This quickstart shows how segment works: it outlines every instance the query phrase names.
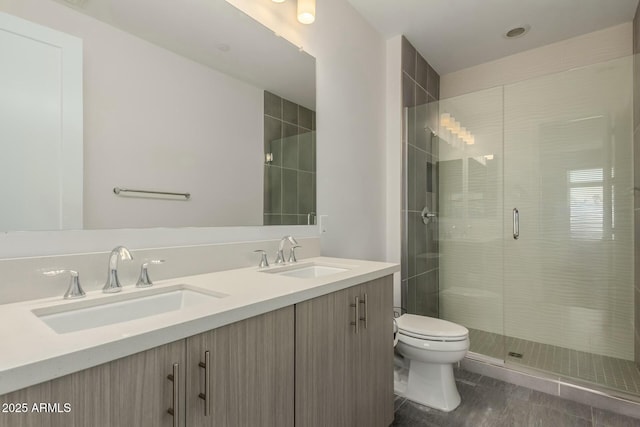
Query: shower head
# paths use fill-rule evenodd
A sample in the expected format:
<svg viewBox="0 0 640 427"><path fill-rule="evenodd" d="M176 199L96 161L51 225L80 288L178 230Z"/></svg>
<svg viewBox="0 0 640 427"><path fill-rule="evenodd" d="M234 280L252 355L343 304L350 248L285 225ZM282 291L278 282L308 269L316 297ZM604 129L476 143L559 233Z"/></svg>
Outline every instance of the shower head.
<svg viewBox="0 0 640 427"><path fill-rule="evenodd" d="M429 126L425 126L424 128L425 132L426 132L430 133L431 137L437 136L436 132L432 130Z"/></svg>

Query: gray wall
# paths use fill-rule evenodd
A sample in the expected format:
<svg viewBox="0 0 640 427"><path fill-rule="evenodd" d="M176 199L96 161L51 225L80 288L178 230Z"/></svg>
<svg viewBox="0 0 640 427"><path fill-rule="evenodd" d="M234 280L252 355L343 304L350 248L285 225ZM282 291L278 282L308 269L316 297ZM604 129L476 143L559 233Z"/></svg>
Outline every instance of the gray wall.
<svg viewBox="0 0 640 427"><path fill-rule="evenodd" d="M416 50L404 36L402 42L402 84L404 115L403 122L403 180L402 221L402 305L410 313L434 317L439 317L438 250L438 229L437 218L426 225L422 223L421 212L426 205L431 212L438 212L438 140L429 130L437 131L440 76Z"/></svg>
<svg viewBox="0 0 640 427"><path fill-rule="evenodd" d="M639 4L633 23L633 52L634 56L633 79L633 87L634 93L633 100L634 120L633 124L634 134L634 143L633 147L634 163L634 235L635 248L634 285L635 339L635 359L636 363L640 363L640 257L640 153L640 62L638 58L640 51L640 6Z"/></svg>
<svg viewBox="0 0 640 427"><path fill-rule="evenodd" d="M264 91L264 154L272 153L273 161L265 161L264 176L264 225L295 225L308 223L308 214L316 211L316 163L315 112L269 92Z"/></svg>

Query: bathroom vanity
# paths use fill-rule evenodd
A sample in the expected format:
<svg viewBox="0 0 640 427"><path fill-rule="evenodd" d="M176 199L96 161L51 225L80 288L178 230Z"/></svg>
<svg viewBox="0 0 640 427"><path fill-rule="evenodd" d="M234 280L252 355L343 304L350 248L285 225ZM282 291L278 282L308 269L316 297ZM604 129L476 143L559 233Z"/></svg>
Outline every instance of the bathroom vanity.
<svg viewBox="0 0 640 427"><path fill-rule="evenodd" d="M0 425L123 426L388 426L393 420L392 274L399 268L394 264L320 257L281 267L239 269L163 281L146 290L126 289L113 296L90 291L82 302L70 302L52 298L4 305L0 333L8 351L0 354ZM166 313L84 328L61 318L98 309L107 311L110 304L142 304L150 297L155 307L164 304L157 298L176 293L191 294L179 308L168 308ZM18 331L8 325L22 325ZM123 314L128 309L117 306ZM144 304L138 310L149 309Z"/></svg>

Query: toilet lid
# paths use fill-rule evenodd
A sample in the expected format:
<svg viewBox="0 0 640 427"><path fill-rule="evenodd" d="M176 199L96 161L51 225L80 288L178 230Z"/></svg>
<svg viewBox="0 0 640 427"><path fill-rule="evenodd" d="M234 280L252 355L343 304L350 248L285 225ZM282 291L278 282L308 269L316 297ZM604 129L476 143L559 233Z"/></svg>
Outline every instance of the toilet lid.
<svg viewBox="0 0 640 427"><path fill-rule="evenodd" d="M462 338L468 336L468 330L464 327L455 323L435 318L417 315L405 314L397 318L398 329L402 332L406 332L412 335L417 336L444 338Z"/></svg>

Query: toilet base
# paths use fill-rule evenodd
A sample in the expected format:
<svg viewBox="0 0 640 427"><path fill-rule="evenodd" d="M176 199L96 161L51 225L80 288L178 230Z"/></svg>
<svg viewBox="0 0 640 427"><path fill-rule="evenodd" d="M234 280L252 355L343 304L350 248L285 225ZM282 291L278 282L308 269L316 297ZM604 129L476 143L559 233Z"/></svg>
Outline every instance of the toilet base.
<svg viewBox="0 0 640 427"><path fill-rule="evenodd" d="M445 412L449 412L457 408L461 402L461 398L456 386L452 364L439 364L427 363L404 359L408 364L409 370L407 384L406 388L402 394L408 399L417 403L437 409Z"/></svg>

